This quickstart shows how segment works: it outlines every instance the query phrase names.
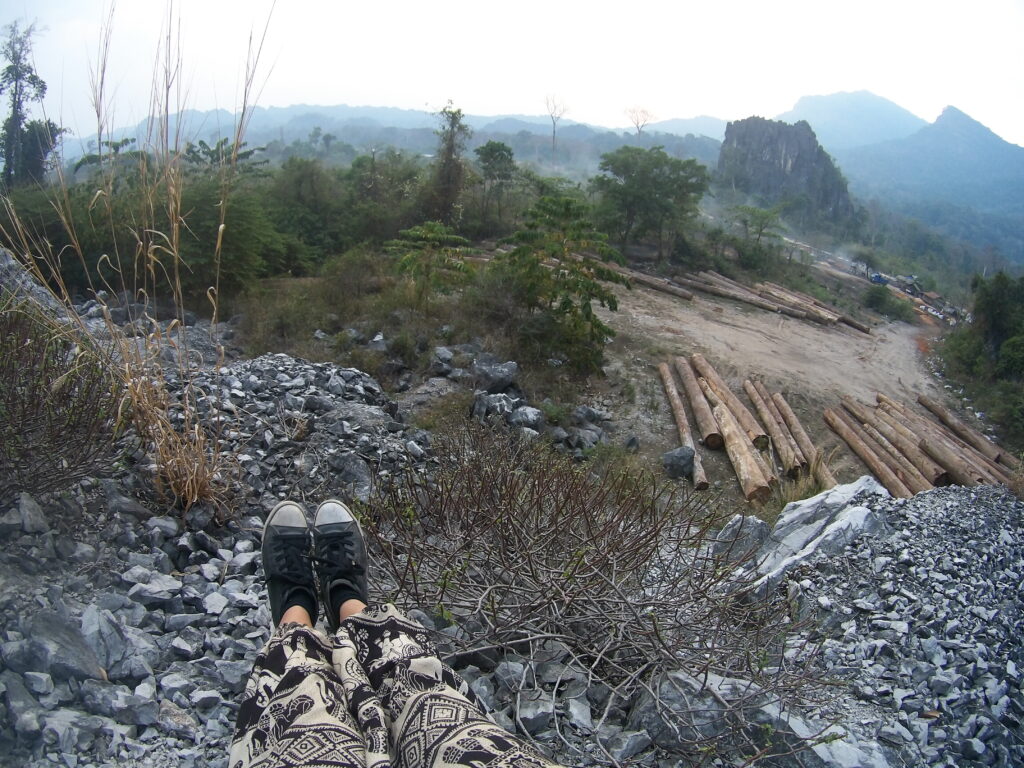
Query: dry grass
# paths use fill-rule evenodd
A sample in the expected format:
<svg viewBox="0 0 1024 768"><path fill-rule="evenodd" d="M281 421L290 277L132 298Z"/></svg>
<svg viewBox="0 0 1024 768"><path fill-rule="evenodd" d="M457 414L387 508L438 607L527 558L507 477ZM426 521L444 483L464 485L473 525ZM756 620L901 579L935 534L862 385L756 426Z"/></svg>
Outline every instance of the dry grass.
<svg viewBox="0 0 1024 768"><path fill-rule="evenodd" d="M153 461L155 488L184 511L197 502L223 502L232 473L220 452L215 428L201 420L185 328L182 278L188 268L181 255L181 241L191 213L182 209L182 193L188 181L184 168L185 139L180 122L173 117L188 106L181 85L180 42L176 36L177 23L170 8L154 66L148 131L133 168L128 166L104 142L111 136L106 72L114 16L112 7L101 34L96 70L91 74L92 98L97 124L97 152L87 221L76 217L70 185L60 169L58 183L49 189L51 203L61 220L68 245L60 250L25 226L9 199L5 199L11 225L0 233L6 246L19 257L24 266L68 308L72 299L62 276L62 265L76 259L87 277L91 294L106 307L107 332L113 343L103 364L122 380L130 416ZM230 153L218 166L220 197L217 203L220 224L216 242L206 244L214 267L214 279L207 291L213 323L217 320L220 265L225 218L237 171L238 151L252 111L251 101L262 40L251 38L241 105ZM107 301L129 301L143 307L138 319L153 330L139 343L125 336L111 318ZM127 225L129 236L115 240L113 251L102 255L85 252L80 234L87 227L119 232ZM114 208L115 190L128 183L132 186L135 204L130 222L121 221L124 212ZM175 396L168 389L161 353L173 350L179 390ZM163 326L152 319L156 304L173 306L178 319ZM79 319L79 331L87 332Z"/></svg>

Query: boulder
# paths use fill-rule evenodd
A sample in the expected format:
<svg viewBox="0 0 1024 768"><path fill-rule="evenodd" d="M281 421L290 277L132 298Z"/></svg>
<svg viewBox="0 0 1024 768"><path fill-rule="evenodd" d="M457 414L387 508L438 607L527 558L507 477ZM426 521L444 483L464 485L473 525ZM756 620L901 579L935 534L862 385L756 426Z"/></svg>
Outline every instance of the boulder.
<svg viewBox="0 0 1024 768"><path fill-rule="evenodd" d="M694 450L687 446L681 446L663 454L661 458L663 466L669 477L677 479L692 477L694 461Z"/></svg>

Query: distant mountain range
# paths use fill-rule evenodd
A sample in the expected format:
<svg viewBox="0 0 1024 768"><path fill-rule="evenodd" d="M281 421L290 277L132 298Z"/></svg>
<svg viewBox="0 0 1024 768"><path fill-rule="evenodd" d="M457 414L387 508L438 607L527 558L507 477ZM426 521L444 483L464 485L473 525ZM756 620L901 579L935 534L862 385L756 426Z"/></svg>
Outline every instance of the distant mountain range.
<svg viewBox="0 0 1024 768"><path fill-rule="evenodd" d="M1024 148L1007 142L959 110L949 106L932 125L892 102L866 91L802 97L791 110L774 118L786 122L806 121L849 181L851 191L862 200L876 199L898 211L916 217L943 232L981 246L994 246L1012 260L1024 263ZM647 125L640 137L631 129L610 129L562 119L558 124L559 151L553 168L550 148L551 122L547 115L465 116L475 133L471 147L492 139L508 142L520 160L580 179L595 172L601 155L626 143L641 146L664 145L672 155L695 158L714 169L727 122L710 116L659 121ZM362 151L387 145L428 155L436 145L437 116L431 112L388 107L296 105L255 109L246 136L250 146L304 140L317 128ZM223 109L205 112L187 111L180 115L184 135L211 141L231 133L234 117ZM66 159L73 159L88 147L89 139L65 141ZM144 135L145 124L115 133L115 137Z"/></svg>

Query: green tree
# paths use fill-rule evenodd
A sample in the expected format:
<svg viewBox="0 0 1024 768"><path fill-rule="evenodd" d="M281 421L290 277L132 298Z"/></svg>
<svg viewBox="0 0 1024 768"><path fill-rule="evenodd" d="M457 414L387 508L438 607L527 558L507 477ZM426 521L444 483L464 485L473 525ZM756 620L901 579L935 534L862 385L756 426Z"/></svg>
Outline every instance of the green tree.
<svg viewBox="0 0 1024 768"><path fill-rule="evenodd" d="M6 61L6 65L0 72L0 93L8 93L10 110L0 133L3 149L4 170L3 175L4 185L8 188L31 179L30 169L26 164L26 156L32 148L33 135L28 135L26 107L28 102L41 100L46 92L46 84L35 71L32 61L32 41L35 31L34 23L23 29L17 20L4 28L5 38L0 46L0 53ZM38 126L34 131L37 153L48 143L47 157L59 137L60 131L47 130L45 137ZM39 168L40 162L29 163ZM49 129L49 120L42 127Z"/></svg>
<svg viewBox="0 0 1024 768"><path fill-rule="evenodd" d="M497 223L500 227L502 220L502 203L505 190L512 182L516 169L513 151L506 143L491 140L475 149L483 180L483 189L482 218L485 226L489 218L491 201L496 204Z"/></svg>
<svg viewBox="0 0 1024 768"><path fill-rule="evenodd" d="M516 248L495 258L494 266L516 304L526 312L522 323L508 317L521 341L531 348L548 351L559 346L574 367L582 371L596 370L602 364L604 343L615 334L595 313L593 303L616 310L617 300L609 284L629 285L626 277L607 264L623 262L621 256L607 244L607 236L595 230L588 218L586 205L570 197L543 197L526 214L526 227L508 239Z"/></svg>
<svg viewBox="0 0 1024 768"><path fill-rule="evenodd" d="M600 212L608 228L615 231L624 252L632 238L654 233L657 238L659 256L663 256L667 242L695 212L700 199L707 188L708 176L705 168L692 159L682 160L668 155L661 146L647 149L628 145L603 155L599 167L601 173L592 180L592 186L601 196Z"/></svg>
<svg viewBox="0 0 1024 768"><path fill-rule="evenodd" d="M458 200L463 188L466 171L462 158L465 143L471 136L471 129L464 122L462 109L456 109L450 101L438 114L440 125L437 134L439 138L438 154L435 163L428 208L433 218L449 226L456 218L455 212Z"/></svg>
<svg viewBox="0 0 1024 768"><path fill-rule="evenodd" d="M469 245L468 240L455 234L452 229L438 222L425 222L420 225L401 231L398 239L386 244L387 250L399 257L398 265L399 271L409 275L415 287L417 308L427 310L431 293L446 291L464 280L469 270L463 257Z"/></svg>
<svg viewBox="0 0 1024 768"><path fill-rule="evenodd" d="M742 226L745 239L753 241L755 246L760 246L763 240L774 240L780 237L783 227L781 223L781 215L784 205L780 205L767 209L744 205L733 207L731 212L733 220Z"/></svg>

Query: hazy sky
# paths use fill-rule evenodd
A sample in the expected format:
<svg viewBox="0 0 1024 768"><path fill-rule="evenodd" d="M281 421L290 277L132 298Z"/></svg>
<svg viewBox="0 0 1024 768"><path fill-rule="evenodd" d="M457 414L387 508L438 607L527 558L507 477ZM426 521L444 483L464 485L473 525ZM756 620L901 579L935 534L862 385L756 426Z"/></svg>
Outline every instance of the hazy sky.
<svg viewBox="0 0 1024 768"><path fill-rule="evenodd" d="M322 104L374 105L436 110L449 99L471 114L545 113L545 96L552 93L568 105L567 118L611 127L628 125L624 109L638 104L660 119L709 115L733 120L754 114L770 117L789 109L800 96L866 89L892 100L930 122L951 103L1010 141L1024 146L1024 0L862 0L840 4L830 0L676 0L615 2L519 1L514 3L411 0L366 2L289 0L180 0L172 6L180 38L186 106L237 108L250 34L270 24L259 71L259 105ZM40 29L35 49L37 71L49 85L46 113L82 136L96 132L88 82L97 62L101 25L110 3L99 0L0 0L0 24L19 18L37 21ZM167 26L168 6L158 0L123 0L115 6L107 79L116 126L136 123L146 115L157 47Z"/></svg>

